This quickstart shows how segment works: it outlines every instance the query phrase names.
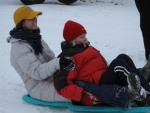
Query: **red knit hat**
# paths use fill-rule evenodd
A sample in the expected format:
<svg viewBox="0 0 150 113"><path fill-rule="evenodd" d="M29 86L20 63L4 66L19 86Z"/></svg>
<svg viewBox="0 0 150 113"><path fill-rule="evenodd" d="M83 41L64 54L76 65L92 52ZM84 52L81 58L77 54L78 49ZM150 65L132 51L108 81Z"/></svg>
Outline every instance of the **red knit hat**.
<svg viewBox="0 0 150 113"><path fill-rule="evenodd" d="M63 36L65 40L65 41L70 42L76 38L84 33L86 34L87 33L84 27L80 24L76 22L70 20L66 22L64 28L63 32Z"/></svg>

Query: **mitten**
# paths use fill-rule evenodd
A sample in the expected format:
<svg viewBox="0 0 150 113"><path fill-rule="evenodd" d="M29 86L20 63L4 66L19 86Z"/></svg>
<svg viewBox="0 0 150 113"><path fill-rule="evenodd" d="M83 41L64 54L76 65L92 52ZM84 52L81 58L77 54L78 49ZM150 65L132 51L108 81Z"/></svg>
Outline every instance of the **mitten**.
<svg viewBox="0 0 150 113"><path fill-rule="evenodd" d="M64 69L64 68L68 70L74 70L75 66L75 64L73 60L72 61L70 57L61 57L60 60L60 69Z"/></svg>
<svg viewBox="0 0 150 113"><path fill-rule="evenodd" d="M99 99L90 93L85 91L83 91L83 95L81 101L82 104L88 106L96 105L100 103Z"/></svg>

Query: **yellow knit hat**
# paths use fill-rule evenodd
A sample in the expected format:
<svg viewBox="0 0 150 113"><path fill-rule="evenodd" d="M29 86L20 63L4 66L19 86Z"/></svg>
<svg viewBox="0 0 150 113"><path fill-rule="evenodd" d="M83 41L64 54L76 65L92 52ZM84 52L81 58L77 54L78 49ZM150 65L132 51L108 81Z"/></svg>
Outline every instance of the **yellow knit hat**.
<svg viewBox="0 0 150 113"><path fill-rule="evenodd" d="M42 12L38 12L33 10L33 9L28 6L21 6L23 7L19 7L14 13L14 22L17 26L18 23L24 19L32 19L39 15L42 15Z"/></svg>

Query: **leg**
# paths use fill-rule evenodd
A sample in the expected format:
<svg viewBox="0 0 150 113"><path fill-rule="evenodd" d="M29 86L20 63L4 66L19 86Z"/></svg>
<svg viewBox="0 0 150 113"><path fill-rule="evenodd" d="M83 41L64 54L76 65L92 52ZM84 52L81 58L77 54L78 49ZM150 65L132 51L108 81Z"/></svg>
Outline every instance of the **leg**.
<svg viewBox="0 0 150 113"><path fill-rule="evenodd" d="M141 84L143 87L144 88L148 91L150 91L150 88L149 81L147 81L141 73L136 67L132 59L128 56L124 54L120 54L117 58L124 60L131 68L132 66L132 70L134 70L129 72L133 72L137 74L137 75L140 79ZM148 62L147 64L149 67L150 63L150 62ZM150 59L149 58L149 60L150 60Z"/></svg>
<svg viewBox="0 0 150 113"><path fill-rule="evenodd" d="M117 56L116 59L121 59L125 61L129 66L134 67L135 67L133 60L127 55L125 54L121 54Z"/></svg>
<svg viewBox="0 0 150 113"><path fill-rule="evenodd" d="M141 84L143 87L144 88L148 91L150 91L150 86L148 82L141 74L138 69L137 70L131 58L128 56L124 54L120 54L117 58L113 60L107 69L102 78L100 82L100 85L105 84L112 84L117 85L126 86L128 85L127 81L127 77L131 72L136 74L140 79Z"/></svg>
<svg viewBox="0 0 150 113"><path fill-rule="evenodd" d="M90 84L80 81L76 81L75 84L81 87L86 91L91 93L100 99L100 101L108 104L114 105L120 107L127 108L131 107L131 102L129 98L128 99L127 89L128 88L114 85L108 85L98 86Z"/></svg>
<svg viewBox="0 0 150 113"><path fill-rule="evenodd" d="M148 59L149 54L150 56L150 6L149 8L150 1L148 0L135 0L135 3L140 15L140 26L143 37L144 44L145 50L145 54L147 61Z"/></svg>
<svg viewBox="0 0 150 113"><path fill-rule="evenodd" d="M136 104L139 106L146 106L150 105L150 95L147 95L147 98L142 101L136 101ZM117 57L123 59L129 64L129 65L136 68L132 60L129 56L122 54ZM150 58L149 58L147 63L144 67L143 69L142 67L142 71L145 71L146 71L148 83L150 81L150 77L149 73L150 73L149 71L150 67ZM141 84L145 85L144 82L147 84L145 87L150 87L147 83L147 81L145 81L143 77L145 77L140 75L142 74L138 74L140 78L141 80L142 78L142 83ZM140 73L139 72L137 69L138 72L136 73ZM142 72L144 73L146 72Z"/></svg>
<svg viewBox="0 0 150 113"><path fill-rule="evenodd" d="M140 71L143 76L149 83L150 85L150 57L149 57L147 62L145 66L143 68L142 67Z"/></svg>
<svg viewBox="0 0 150 113"><path fill-rule="evenodd" d="M103 75L101 80L100 81L100 85L107 84L118 85L122 86L126 86L128 85L127 81L127 77L129 73L130 73L132 69L127 64L125 61L117 57L117 58L112 61L106 71Z"/></svg>

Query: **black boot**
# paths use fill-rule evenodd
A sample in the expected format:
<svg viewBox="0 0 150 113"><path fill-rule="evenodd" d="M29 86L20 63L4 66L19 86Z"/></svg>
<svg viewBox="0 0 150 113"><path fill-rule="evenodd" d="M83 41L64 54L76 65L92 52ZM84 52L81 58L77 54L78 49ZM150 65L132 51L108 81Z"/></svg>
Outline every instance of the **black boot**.
<svg viewBox="0 0 150 113"><path fill-rule="evenodd" d="M130 73L127 78L128 86L128 94L132 96L128 96L132 99L131 100L143 101L146 97L147 95L147 91L141 86L140 79L135 73Z"/></svg>
<svg viewBox="0 0 150 113"><path fill-rule="evenodd" d="M149 83L150 81L150 55L146 64L140 71L142 75L143 75L146 80L148 80Z"/></svg>
<svg viewBox="0 0 150 113"><path fill-rule="evenodd" d="M140 106L150 106L150 95L148 95L146 99L142 101L136 101L137 105Z"/></svg>

